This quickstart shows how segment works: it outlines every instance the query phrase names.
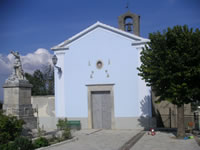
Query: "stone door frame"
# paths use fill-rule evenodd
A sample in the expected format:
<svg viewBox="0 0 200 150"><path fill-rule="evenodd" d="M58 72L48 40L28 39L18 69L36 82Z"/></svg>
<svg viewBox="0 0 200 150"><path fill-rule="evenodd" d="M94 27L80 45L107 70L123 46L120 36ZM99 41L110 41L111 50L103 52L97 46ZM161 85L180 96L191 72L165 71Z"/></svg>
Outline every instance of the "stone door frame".
<svg viewBox="0 0 200 150"><path fill-rule="evenodd" d="M95 84L91 85L86 85L88 89L88 128L90 129L94 128L92 126L92 92L103 91L109 91L110 93L112 105L111 112L111 129L114 129L115 125L114 112L114 84Z"/></svg>

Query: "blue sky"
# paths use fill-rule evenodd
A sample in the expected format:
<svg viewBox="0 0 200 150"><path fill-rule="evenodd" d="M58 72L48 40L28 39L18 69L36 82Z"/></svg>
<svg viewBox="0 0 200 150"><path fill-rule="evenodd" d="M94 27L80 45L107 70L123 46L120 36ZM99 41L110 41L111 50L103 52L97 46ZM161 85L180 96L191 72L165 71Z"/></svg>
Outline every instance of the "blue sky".
<svg viewBox="0 0 200 150"><path fill-rule="evenodd" d="M187 24L191 27L200 28L200 0L0 0L0 53L7 54L11 49L19 51L23 55L29 52L33 52L38 48L43 48L48 49L71 36L79 32L90 25L98 21L117 27L118 27L117 20L118 16L127 11L125 8L127 1L129 1L131 11L140 15L141 17L141 36L148 37L148 33L158 31L156 30L161 30L161 31L169 26L171 27L178 24L180 25Z"/></svg>
<svg viewBox="0 0 200 150"><path fill-rule="evenodd" d="M116 27L118 27L117 17L127 11L125 7L127 2L129 3L129 10L141 16L140 21L141 25L140 28L141 36L147 38L149 33L162 30L175 25L182 25L186 24L190 27L196 28L200 28L200 0L0 0L0 85L1 87L6 77L10 74L10 70L6 73L2 66L11 61L9 54L10 50L19 51L23 58L33 54L34 56L39 53L52 53L50 48L58 44L91 25L97 21ZM35 67L28 66L32 69L36 69L36 67L41 67L35 63ZM2 99L2 93L0 90L0 99Z"/></svg>

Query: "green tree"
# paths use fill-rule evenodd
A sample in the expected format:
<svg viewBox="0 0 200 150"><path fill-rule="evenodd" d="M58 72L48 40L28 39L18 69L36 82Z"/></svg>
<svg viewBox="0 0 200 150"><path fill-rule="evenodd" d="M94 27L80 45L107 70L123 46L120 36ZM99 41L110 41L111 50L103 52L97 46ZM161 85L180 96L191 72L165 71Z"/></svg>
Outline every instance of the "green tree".
<svg viewBox="0 0 200 150"><path fill-rule="evenodd" d="M47 95L54 95L54 66L53 68L50 64L49 66L44 66L42 70L43 70L42 73L43 71L43 75L45 79L45 83Z"/></svg>
<svg viewBox="0 0 200 150"><path fill-rule="evenodd" d="M185 25L183 26L174 26L173 28L169 28L162 33L158 32L149 34L150 41L146 47L142 50L141 55L141 60L142 64L138 69L140 73L139 74L145 81L149 87L150 85L158 98L158 102L166 100L173 104L177 105L178 118L178 122L177 126L178 128L177 133L177 137L181 138L185 136L184 117L184 104L192 103L200 100L200 83L199 85L200 77L200 33L199 29L194 30L189 28Z"/></svg>
<svg viewBox="0 0 200 150"><path fill-rule="evenodd" d="M54 93L54 71L53 67L49 65L50 66L44 66L40 71L39 69L35 70L33 74L32 75L28 73L25 73L25 75L27 79L33 86L32 89L32 95L53 95Z"/></svg>
<svg viewBox="0 0 200 150"><path fill-rule="evenodd" d="M33 75L29 74L26 73L25 75L26 77L33 86L32 89L32 95L46 95L45 79L42 72L39 70L35 70L37 71L34 71Z"/></svg>

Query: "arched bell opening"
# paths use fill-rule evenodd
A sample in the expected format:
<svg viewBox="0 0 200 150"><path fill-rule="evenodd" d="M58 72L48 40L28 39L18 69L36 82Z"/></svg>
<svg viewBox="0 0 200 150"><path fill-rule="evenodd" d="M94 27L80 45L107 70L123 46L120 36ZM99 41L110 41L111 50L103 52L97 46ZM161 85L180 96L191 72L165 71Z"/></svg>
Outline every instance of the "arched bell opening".
<svg viewBox="0 0 200 150"><path fill-rule="evenodd" d="M124 20L124 30L128 32L133 33L134 29L133 31L133 18L129 16L127 16Z"/></svg>
<svg viewBox="0 0 200 150"><path fill-rule="evenodd" d="M140 16L136 14L134 14L129 11L127 13L123 14L120 16L118 18L119 29L120 29L127 32L140 36Z"/></svg>

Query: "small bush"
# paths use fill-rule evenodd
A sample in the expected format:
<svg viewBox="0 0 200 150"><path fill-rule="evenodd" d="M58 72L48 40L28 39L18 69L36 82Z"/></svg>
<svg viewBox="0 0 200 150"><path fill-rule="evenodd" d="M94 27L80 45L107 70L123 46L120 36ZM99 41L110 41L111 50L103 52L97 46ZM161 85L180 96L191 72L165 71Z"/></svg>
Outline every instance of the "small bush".
<svg viewBox="0 0 200 150"><path fill-rule="evenodd" d="M66 129L65 129L62 135L63 138L66 139L70 139L71 137L71 133L69 128L68 128Z"/></svg>
<svg viewBox="0 0 200 150"><path fill-rule="evenodd" d="M60 130L63 130L67 128L67 118L63 119L59 119L57 124L57 128Z"/></svg>
<svg viewBox="0 0 200 150"><path fill-rule="evenodd" d="M15 148L21 150L33 150L34 149L33 146L32 141L27 138L23 137L17 137L14 141Z"/></svg>
<svg viewBox="0 0 200 150"><path fill-rule="evenodd" d="M0 146L0 150L16 150L16 147L14 142L10 142L6 144L1 144Z"/></svg>
<svg viewBox="0 0 200 150"><path fill-rule="evenodd" d="M14 141L15 138L20 136L23 128L22 125L23 127L24 121L22 120L20 120L13 116L7 116L3 114L4 113L0 111L0 145L4 144L8 144L9 141Z"/></svg>
<svg viewBox="0 0 200 150"><path fill-rule="evenodd" d="M0 145L0 150L32 150L34 149L32 143L32 141L24 137L18 137L13 141L9 142L5 144Z"/></svg>
<svg viewBox="0 0 200 150"><path fill-rule="evenodd" d="M34 148L38 148L48 146L49 144L48 140L46 138L42 137L39 138L35 140L33 146L34 144Z"/></svg>
<svg viewBox="0 0 200 150"><path fill-rule="evenodd" d="M59 119L57 124L57 128L61 130L64 130L62 134L62 138L65 139L63 140L71 138L71 133L69 128L67 124L67 118L63 119Z"/></svg>
<svg viewBox="0 0 200 150"><path fill-rule="evenodd" d="M54 136L52 138L48 139L50 145L54 144L58 142L58 138Z"/></svg>
<svg viewBox="0 0 200 150"><path fill-rule="evenodd" d="M16 150L16 144L13 142L8 142L10 143L6 144L7 145L5 149L2 150Z"/></svg>

